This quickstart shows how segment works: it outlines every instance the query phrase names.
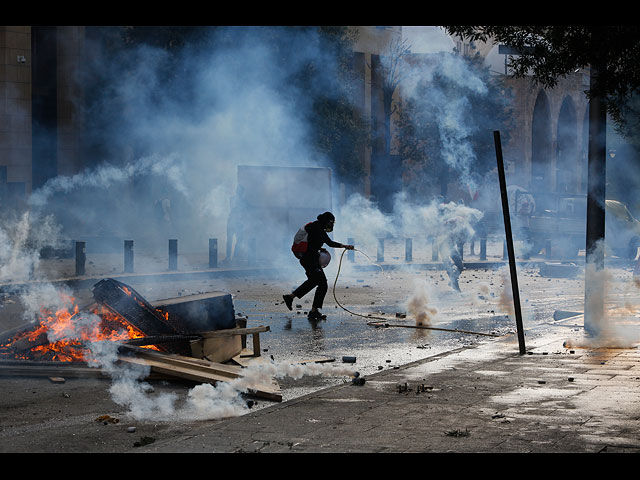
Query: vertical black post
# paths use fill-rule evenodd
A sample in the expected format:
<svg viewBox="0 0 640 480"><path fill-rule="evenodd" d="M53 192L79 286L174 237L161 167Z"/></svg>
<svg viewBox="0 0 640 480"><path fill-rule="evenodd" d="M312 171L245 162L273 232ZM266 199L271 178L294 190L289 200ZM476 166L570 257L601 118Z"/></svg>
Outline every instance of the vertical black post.
<svg viewBox="0 0 640 480"><path fill-rule="evenodd" d="M134 244L133 240L124 240L124 273L133 273L134 269L134 253L133 248Z"/></svg>
<svg viewBox="0 0 640 480"><path fill-rule="evenodd" d="M496 151L498 171L500 185L506 240L507 248L508 252L512 290L519 346L519 350L521 355L526 353L523 328L516 267L511 227L508 200L501 145L500 135L500 131L494 131L494 139Z"/></svg>
<svg viewBox="0 0 640 480"><path fill-rule="evenodd" d="M378 262L384 262L384 238L378 238L377 259Z"/></svg>
<svg viewBox="0 0 640 480"><path fill-rule="evenodd" d="M405 261L408 262L412 262L412 238L406 238L405 243Z"/></svg>
<svg viewBox="0 0 640 480"><path fill-rule="evenodd" d="M606 198L606 124L607 116L606 105L598 95L592 95L589 102L589 123L587 197L586 224L585 287L584 330L590 335L598 335L601 321L605 317L604 298L601 282L593 274L604 269L604 254ZM600 84L606 77L606 64L599 62L593 62L590 69L590 91L594 91L595 86ZM593 32L596 37L600 36L602 32Z"/></svg>
<svg viewBox="0 0 640 480"><path fill-rule="evenodd" d="M75 249L76 271L76 275L84 275L85 273L86 251L85 246L85 242L75 241Z"/></svg>
<svg viewBox="0 0 640 480"><path fill-rule="evenodd" d="M169 267L168 265L169 270L177 270L178 260L178 244L177 246L178 240L176 239L169 239L169 246L168 250L169 258Z"/></svg>
<svg viewBox="0 0 640 480"><path fill-rule="evenodd" d="M348 261L353 262L354 262L355 258L354 250L351 250L347 251L347 257ZM350 245L355 245L354 240L353 238L348 238L346 242Z"/></svg>
<svg viewBox="0 0 640 480"><path fill-rule="evenodd" d="M217 239L209 239L209 268L217 268L218 264L218 243Z"/></svg>
<svg viewBox="0 0 640 480"><path fill-rule="evenodd" d="M484 237L480 239L480 260L485 262L487 258L486 255L487 239L488 238Z"/></svg>

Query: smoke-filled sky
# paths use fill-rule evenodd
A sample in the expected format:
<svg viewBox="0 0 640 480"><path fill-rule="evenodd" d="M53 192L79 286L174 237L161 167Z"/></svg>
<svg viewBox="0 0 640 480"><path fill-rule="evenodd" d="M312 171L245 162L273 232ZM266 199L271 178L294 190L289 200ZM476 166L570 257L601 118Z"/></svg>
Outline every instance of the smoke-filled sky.
<svg viewBox="0 0 640 480"><path fill-rule="evenodd" d="M113 237L116 251L120 251L123 238L133 239L138 247L151 238L163 249L167 238L178 238L181 251L206 251L208 238L220 238L220 251L224 251L230 204L236 189L237 165L296 166L328 166L334 171L333 209L338 216L334 237L375 237L382 235L414 235L416 220L405 213L407 202L425 208L434 197L408 200L400 191L393 212L380 212L375 203L366 202L358 193L342 202L338 197L340 182L336 167L313 147L311 126L307 121L313 95L328 92L338 69L337 62L315 31L291 29L291 38L277 45L292 45L286 57L264 38L260 27L228 27L224 43L214 35L185 46L178 57L169 60L167 51L144 44L117 58L106 56L103 44L87 41L87 61L77 73L79 79L98 79L109 88L94 93L91 105L75 99L88 125L101 125L84 133L92 140L99 138L107 147L99 156L80 159L88 168L72 176L57 176L31 195L30 203L31 243L56 242L55 221L65 224L56 232L71 240L86 236ZM406 27L403 32L412 52L433 55L431 63L403 63L403 80L398 90L420 109L438 112L437 134L442 156L461 182L475 189L479 179L470 175L471 166L480 158L471 141L471 134L485 128L487 137L493 135L486 123L470 115L470 96L481 97L489 92L487 84L458 56L451 53L452 41L439 27ZM24 244L24 216L13 225L5 224L0 237L6 240L1 251L8 264L16 265L15 254L8 253ZM473 208L499 211L497 178L486 178ZM314 71L306 90L282 85L310 61L324 67ZM424 96L417 84L427 82L436 76L456 89L455 99L435 87ZM287 239L296 231L274 216L270 223ZM38 237L35 225L42 225L43 237ZM167 82L167 70L177 73Z"/></svg>
<svg viewBox="0 0 640 480"><path fill-rule="evenodd" d="M316 73L309 87L325 92L338 66L313 31L295 32L291 39L296 55L288 57L288 63L250 28L236 27L234 41L221 48L214 40L186 47L172 67L189 75L178 76L173 84L164 82L166 51L144 45L130 52L130 56L119 60L131 67L126 70L117 62L102 62L98 44L89 43L91 73L107 80L110 87L96 103L106 108L114 97L120 100L125 109L101 108L107 130L95 131L110 146L105 157L82 159L90 167L73 176L53 178L30 197L31 212L0 228L0 281L27 277L37 268L38 257L31 246L54 243L65 235L99 235L116 237L119 249L125 237L140 242L153 236L164 249L168 238L179 238L181 250L206 250L208 238L220 238L223 251L231 199L236 190L238 165L334 167L312 147L311 126L306 122L314 91L281 88L284 82L310 59L325 67ZM400 90L420 107L439 111L442 156L464 182L471 182L470 165L478 159L468 136L477 127L466 114L469 103L464 93L482 96L488 87L460 58L450 54L450 40L434 27L408 32L413 52L437 54L437 60L427 67L404 65L406 76ZM355 238L358 245L386 235L416 237L442 234L446 221L455 218L458 232L469 240L484 212L471 205L408 198L398 191L391 212L381 212L376 204L356 193L333 207L337 220L333 238L346 244L347 237ZM416 95L417 80L426 81L436 72L463 92L454 100L434 90L428 99ZM27 291L23 302L35 310L53 292ZM280 218L273 217L270 222L291 240L295 232ZM496 183L481 185L487 191L497 192ZM429 309L428 303L414 302L417 309ZM65 221L67 230L60 230L55 221ZM133 396L114 391L126 401ZM334 186L343 180L334 178Z"/></svg>
<svg viewBox="0 0 640 480"><path fill-rule="evenodd" d="M215 38L184 48L180 57L168 64L178 72L188 72L166 83L167 51L145 45L129 51L126 57L107 60L100 44L89 42L91 78L99 77L110 87L91 106L99 109L83 112L86 116L100 112L100 125L106 128L84 133L89 136L97 136L108 145L105 158L85 158L82 162L90 167L74 176L53 178L31 197L32 208L54 213L65 224L67 234L127 237L139 241L155 233L163 247L167 238L178 238L182 249L205 250L208 237L224 239L231 198L235 192L237 165L298 166L330 166L334 172L334 187L343 180L335 176L336 168L312 147L311 126L307 121L312 96L319 91L327 92L337 68L336 61L323 46L316 32L291 30L296 54L287 56L288 62L260 35L259 28L229 27L235 41L222 44ZM465 98L451 99L433 97L423 107L441 109L444 156L464 178L467 165L474 157L467 140L469 127L464 118ZM447 78L474 92L483 90L483 84L452 54L431 68L440 68ZM281 87L307 61L322 65L308 85L317 92ZM440 29L428 27L429 36L416 37L416 49L424 51L432 44L438 52L446 38ZM169 198L171 225L156 225L158 202ZM411 82L433 73L421 70L408 73L404 93L411 95ZM376 215L364 215L364 219L375 221ZM81 70L80 77L90 73Z"/></svg>

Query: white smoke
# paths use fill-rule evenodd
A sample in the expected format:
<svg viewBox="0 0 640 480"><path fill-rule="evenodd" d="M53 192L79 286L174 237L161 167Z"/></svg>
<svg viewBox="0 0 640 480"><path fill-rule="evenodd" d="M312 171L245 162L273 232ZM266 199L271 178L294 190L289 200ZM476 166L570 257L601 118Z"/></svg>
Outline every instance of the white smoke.
<svg viewBox="0 0 640 480"><path fill-rule="evenodd" d="M323 364L299 364L273 363L246 367L238 378L227 381L217 382L215 386L207 383L198 385L188 391L184 400L174 393L156 394L148 383L142 380L148 373L149 369L142 366L121 364L117 363L117 342L98 342L99 349L92 346L92 360L113 377L113 382L110 391L114 402L129 409L127 414L137 420L178 421L192 421L216 419L237 416L247 413L250 408L243 396L258 385L269 385L272 378L290 377L297 380L305 376L354 376L354 371L348 368L328 366Z"/></svg>
<svg viewBox="0 0 640 480"><path fill-rule="evenodd" d="M60 227L51 215L43 216L28 211L15 218L5 217L0 225L0 282L21 281L32 279L38 274L37 270L40 263L40 248L47 246L57 247L60 242Z"/></svg>
<svg viewBox="0 0 640 480"><path fill-rule="evenodd" d="M437 307L431 306L433 295L432 287L422 278L418 278L414 280L414 287L413 292L407 302L407 310L411 316L415 319L417 326L430 326L436 318L438 311Z"/></svg>
<svg viewBox="0 0 640 480"><path fill-rule="evenodd" d="M470 136L479 126L470 123L469 118L470 101L468 95L485 95L488 91L487 85L461 56L450 53L443 53L431 56L430 62L420 63L403 62L404 75L401 86L402 96L415 102L419 110L434 111L433 117L437 123L442 148L441 153L443 159L457 174L462 185L467 186L475 190L477 183L470 170L471 165L476 161L477 157L470 140ZM449 85L458 87L456 96L435 87L433 80L436 74L445 80ZM420 92L419 85L430 84L429 95Z"/></svg>
<svg viewBox="0 0 640 480"><path fill-rule="evenodd" d="M631 319L633 325L637 320L635 312L630 313L630 303L635 303L627 295L625 299L626 305L622 311L613 307L608 297L614 278L610 269L594 260L585 262L585 308L584 323L585 331L589 331L589 336L579 341L568 342L575 346L581 346L591 348L628 348L636 344L640 339L636 331L625 326L625 322ZM593 258L599 258L604 259L605 246L600 240L594 249ZM635 304L639 303L636 297Z"/></svg>
<svg viewBox="0 0 640 480"><path fill-rule="evenodd" d="M184 182L183 161L176 153L163 156L155 154L139 159L130 165L118 166L105 164L93 169L87 170L72 176L58 176L46 182L44 186L33 192L29 199L30 204L36 207L42 207L49 201L54 194L64 194L82 188L121 188L134 177L151 174L162 176L168 179L173 187L179 192L188 195L189 191Z"/></svg>
<svg viewBox="0 0 640 480"><path fill-rule="evenodd" d="M359 241L370 242L378 238L386 237L387 235L396 233L390 216L383 213L369 200L359 194L353 194L347 200L343 206L341 207L337 216L336 231L340 235L346 237L353 238Z"/></svg>

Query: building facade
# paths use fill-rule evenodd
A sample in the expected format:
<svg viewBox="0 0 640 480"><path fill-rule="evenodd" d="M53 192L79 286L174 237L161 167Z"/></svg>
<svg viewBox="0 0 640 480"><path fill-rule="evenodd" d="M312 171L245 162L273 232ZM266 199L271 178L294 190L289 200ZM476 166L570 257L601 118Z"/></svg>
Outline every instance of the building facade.
<svg viewBox="0 0 640 480"><path fill-rule="evenodd" d="M8 207L22 205L30 193L57 175L70 175L82 171L86 166L81 153L82 109L78 107L82 97L82 88L76 77L77 66L82 64L82 50L85 40L85 28L81 26L48 27L44 26L0 26L0 191L2 204ZM544 89L529 79L507 79L515 94L515 124L508 143L503 146L509 181L531 189L541 189L562 192L585 192L586 182L588 106L584 92L588 86L588 72L581 71L563 79L555 89ZM383 57L392 43L402 41L406 34L405 26L361 26L354 50L354 62L362 73L358 93L358 101L365 116L370 120L372 142L361 152L365 175L357 189L366 197L380 197L383 189L394 191L402 188L400 171L396 178L377 175L377 171L388 172L388 166L380 162L400 162L393 143L393 120L388 132L384 127L385 114L383 88L378 71ZM477 45L465 43L458 39L445 39L461 55L481 54L495 74L509 77L504 56L500 54L498 44ZM391 156L384 156L384 141L391 142ZM353 192L343 190L343 196Z"/></svg>
<svg viewBox="0 0 640 480"><path fill-rule="evenodd" d="M84 37L84 27L6 26L0 26L0 187L2 194L2 204L8 208L23 206L29 194L52 177L76 173L84 167L79 152L79 141L81 118L76 102L81 96L81 90L74 77L75 67L81 61L80 54Z"/></svg>

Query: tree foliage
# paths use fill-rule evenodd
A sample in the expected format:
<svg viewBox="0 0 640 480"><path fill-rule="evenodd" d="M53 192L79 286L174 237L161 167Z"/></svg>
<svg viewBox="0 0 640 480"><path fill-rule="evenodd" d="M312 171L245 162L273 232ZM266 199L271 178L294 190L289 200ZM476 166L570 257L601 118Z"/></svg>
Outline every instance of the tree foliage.
<svg viewBox="0 0 640 480"><path fill-rule="evenodd" d="M577 25L559 25L557 26L445 26L449 34L475 41L493 41L510 46L519 51L519 55L511 57L510 64L514 76L519 77L532 74L534 79L545 87L553 88L559 79L572 73L579 69L597 66L599 73L599 82L586 91L587 99L597 95L604 103L611 118L620 127L625 121L625 106L640 87L640 27L631 25L623 26Z"/></svg>

